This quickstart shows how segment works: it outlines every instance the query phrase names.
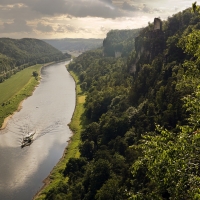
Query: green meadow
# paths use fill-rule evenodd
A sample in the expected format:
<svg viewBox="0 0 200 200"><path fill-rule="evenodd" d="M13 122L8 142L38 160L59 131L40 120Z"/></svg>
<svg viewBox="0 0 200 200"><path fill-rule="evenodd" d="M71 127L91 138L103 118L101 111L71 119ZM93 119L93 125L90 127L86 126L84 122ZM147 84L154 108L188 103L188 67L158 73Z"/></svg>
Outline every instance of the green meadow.
<svg viewBox="0 0 200 200"><path fill-rule="evenodd" d="M34 65L23 70L10 77L10 78L6 80L2 83L0 83L0 127L1 127L3 123L5 118L12 114L18 109L20 102L24 100L26 98L31 95L34 89L38 83L38 80L32 75L33 71L37 71L39 75L40 73L41 65Z"/></svg>

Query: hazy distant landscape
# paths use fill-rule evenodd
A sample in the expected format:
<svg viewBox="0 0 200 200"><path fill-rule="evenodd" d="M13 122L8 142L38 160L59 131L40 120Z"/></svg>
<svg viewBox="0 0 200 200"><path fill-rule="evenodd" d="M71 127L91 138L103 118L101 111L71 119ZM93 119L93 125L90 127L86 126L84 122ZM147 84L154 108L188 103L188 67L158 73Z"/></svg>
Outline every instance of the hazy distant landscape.
<svg viewBox="0 0 200 200"><path fill-rule="evenodd" d="M64 53L66 52L69 53L73 54L74 53L80 53L89 50L95 49L101 46L102 46L103 39L92 39L94 38L89 39L73 38L66 38L62 39L46 39L42 40L44 41L56 48Z"/></svg>

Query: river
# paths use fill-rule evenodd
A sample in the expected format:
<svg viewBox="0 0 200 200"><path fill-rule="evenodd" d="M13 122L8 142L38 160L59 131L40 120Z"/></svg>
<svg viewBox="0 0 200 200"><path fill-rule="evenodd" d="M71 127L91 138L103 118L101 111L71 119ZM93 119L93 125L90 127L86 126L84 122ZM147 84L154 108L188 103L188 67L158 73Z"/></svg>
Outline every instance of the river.
<svg viewBox="0 0 200 200"><path fill-rule="evenodd" d="M48 66L42 68L41 73L42 78L40 84L34 91L32 96L23 101L21 110L13 115L9 121L5 129L0 131L0 199L5 200L27 200L32 199L35 194L43 185L43 180L48 176L50 172L62 156L65 148L72 133L67 125L71 120L75 106L75 82L66 69L65 66L69 61L66 62L58 63ZM33 143L29 146L22 148L20 146L23 136L29 131L36 131Z"/></svg>

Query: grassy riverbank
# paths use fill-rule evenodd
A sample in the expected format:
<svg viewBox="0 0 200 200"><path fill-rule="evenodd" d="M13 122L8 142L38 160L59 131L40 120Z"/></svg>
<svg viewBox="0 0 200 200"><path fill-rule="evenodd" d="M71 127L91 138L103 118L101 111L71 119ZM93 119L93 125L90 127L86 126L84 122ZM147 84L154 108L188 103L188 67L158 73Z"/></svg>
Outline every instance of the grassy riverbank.
<svg viewBox="0 0 200 200"><path fill-rule="evenodd" d="M38 82L32 75L33 71L37 71L39 75L40 73L41 65L38 64L31 67L29 67L17 73L11 77L0 84L0 127L1 127L3 123L5 118L11 115L19 108L20 102L21 102L26 98L31 95Z"/></svg>
<svg viewBox="0 0 200 200"><path fill-rule="evenodd" d="M37 195L34 199L39 200L47 199L45 198L49 194L47 193L53 189L55 190L58 187L56 186L62 184L64 185L67 181L68 179L63 177L62 173L65 168L67 162L68 162L69 158L75 157L79 157L80 156L78 147L80 143L80 133L83 127L83 125L84 124L80 123L84 121L81 117L84 111L84 107L83 105L85 101L85 96L82 92L80 87L78 78L74 73L70 71L70 73L74 79L76 83L76 107L71 121L69 125L70 129L72 130L73 134L65 151L63 156L60 161L54 168L49 176L45 181L45 185L43 188Z"/></svg>

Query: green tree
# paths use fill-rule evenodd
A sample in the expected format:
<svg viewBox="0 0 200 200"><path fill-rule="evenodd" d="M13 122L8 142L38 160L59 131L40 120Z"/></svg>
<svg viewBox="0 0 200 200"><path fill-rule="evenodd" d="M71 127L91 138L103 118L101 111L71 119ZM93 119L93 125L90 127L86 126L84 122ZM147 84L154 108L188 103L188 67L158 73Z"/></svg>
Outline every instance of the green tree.
<svg viewBox="0 0 200 200"><path fill-rule="evenodd" d="M102 187L98 190L96 196L95 194L95 199L98 200L119 200L123 199L122 191L120 191L119 182L119 181L116 176L116 178L109 179L109 180L104 183Z"/></svg>
<svg viewBox="0 0 200 200"><path fill-rule="evenodd" d="M37 79L38 75L38 72L37 71L33 71L32 75Z"/></svg>

